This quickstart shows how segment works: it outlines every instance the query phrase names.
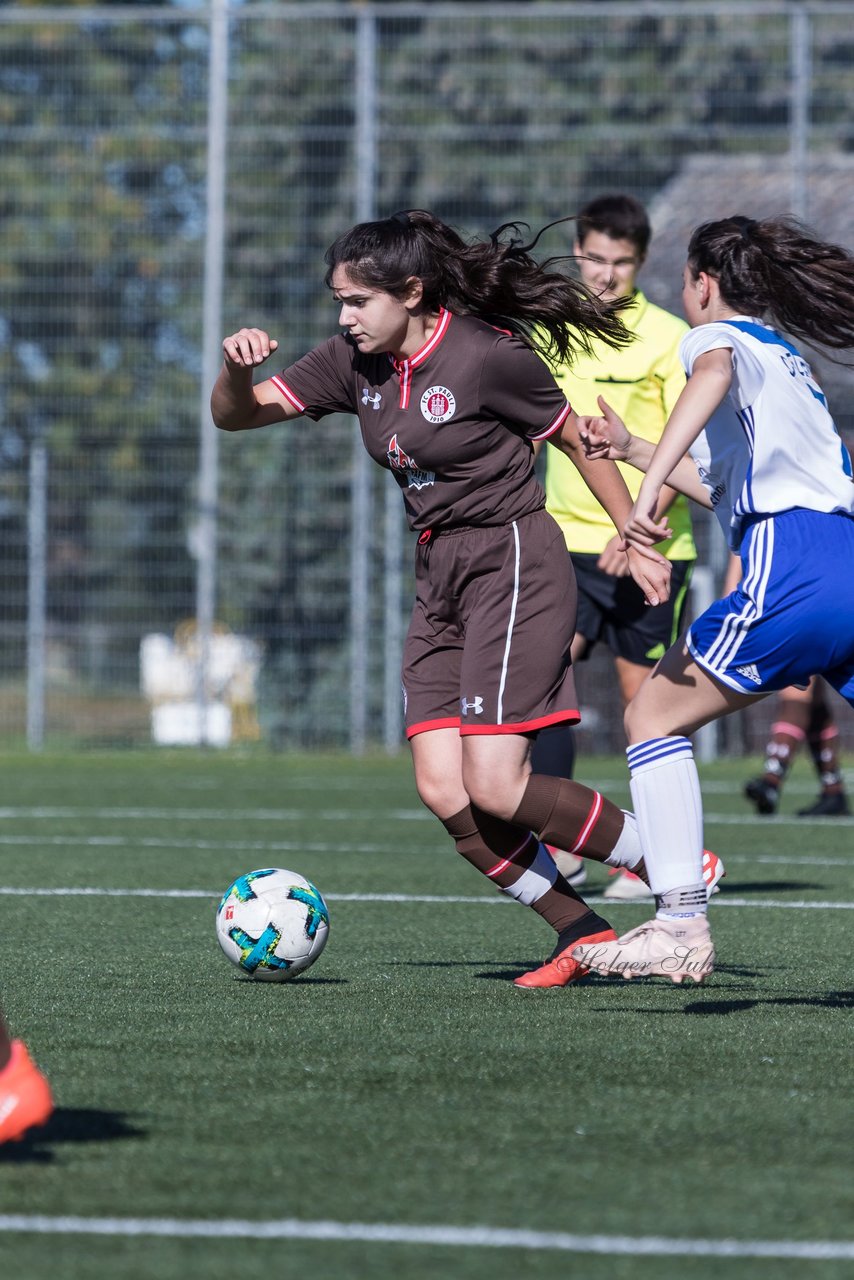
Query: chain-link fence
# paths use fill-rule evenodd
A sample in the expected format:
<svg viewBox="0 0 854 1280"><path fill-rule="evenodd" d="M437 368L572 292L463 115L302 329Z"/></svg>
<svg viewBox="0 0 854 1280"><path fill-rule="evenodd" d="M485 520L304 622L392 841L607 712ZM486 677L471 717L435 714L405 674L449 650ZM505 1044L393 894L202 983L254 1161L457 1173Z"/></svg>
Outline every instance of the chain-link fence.
<svg viewBox="0 0 854 1280"><path fill-rule="evenodd" d="M3 232L0 248L0 564L0 740L84 744L264 738L276 746L400 744L398 657L409 601L411 547L394 485L363 456L350 418L307 421L245 437L216 437L205 408L223 333L250 322L278 337L281 366L334 330L336 314L322 282L322 251L353 221L405 207L429 207L465 232L486 232L512 218L541 226L603 190L628 190L650 204L656 236L642 282L653 299L678 311L677 281L688 233L697 221L734 212L794 212L830 238L851 242L854 172L854 3L687 3L245 3L0 6L0 126ZM588 749L620 749L621 735L610 663L600 654L581 672ZM698 520L705 591L719 585L723 544L702 515ZM829 364L822 369L840 425L852 424L850 374ZM543 246L548 253L568 251L571 231L554 230ZM751 724L742 717L723 742L735 750Z"/></svg>

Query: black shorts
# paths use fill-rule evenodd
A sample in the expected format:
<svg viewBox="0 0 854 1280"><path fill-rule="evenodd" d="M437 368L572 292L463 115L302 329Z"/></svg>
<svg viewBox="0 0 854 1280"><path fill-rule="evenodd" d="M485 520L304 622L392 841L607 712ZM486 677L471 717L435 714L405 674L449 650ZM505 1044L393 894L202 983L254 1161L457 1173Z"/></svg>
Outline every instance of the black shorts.
<svg viewBox="0 0 854 1280"><path fill-rule="evenodd" d="M635 665L653 667L675 641L681 631L694 561L673 560L670 597L666 603L651 607L645 604L643 593L631 577L617 577L597 568L598 555L571 553L578 589L578 607L576 631L588 641L587 657L597 642L604 641L615 656Z"/></svg>
<svg viewBox="0 0 854 1280"><path fill-rule="evenodd" d="M456 727L462 735L532 733L552 724L577 722L579 715L569 652L575 624L575 582L561 532L551 516L541 510L503 526L449 530L418 545L416 556L417 597L403 652L403 683L407 737L439 728Z"/></svg>

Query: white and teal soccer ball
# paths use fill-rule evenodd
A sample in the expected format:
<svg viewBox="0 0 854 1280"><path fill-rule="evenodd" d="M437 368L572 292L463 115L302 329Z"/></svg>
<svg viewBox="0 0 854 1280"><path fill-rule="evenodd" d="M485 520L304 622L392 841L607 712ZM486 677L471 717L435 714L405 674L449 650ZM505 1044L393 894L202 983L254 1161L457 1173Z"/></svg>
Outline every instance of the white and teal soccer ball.
<svg viewBox="0 0 854 1280"><path fill-rule="evenodd" d="M245 975L256 980L276 982L287 981L306 971L316 960L326 945L329 929L329 913L324 899L312 883L297 873L281 868L269 868L252 871L241 876L231 884L223 896L216 913L217 938L225 955Z"/></svg>

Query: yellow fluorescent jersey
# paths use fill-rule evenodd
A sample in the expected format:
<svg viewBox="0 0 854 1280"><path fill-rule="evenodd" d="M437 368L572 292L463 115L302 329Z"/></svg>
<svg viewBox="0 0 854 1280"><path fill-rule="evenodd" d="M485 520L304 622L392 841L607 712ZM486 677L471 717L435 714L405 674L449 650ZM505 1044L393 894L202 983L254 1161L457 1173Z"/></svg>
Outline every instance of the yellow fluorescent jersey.
<svg viewBox="0 0 854 1280"><path fill-rule="evenodd" d="M681 338L689 330L684 321L648 301L640 291L635 292L633 305L620 314L635 339L619 351L594 338L592 357L580 352L571 365L558 368L555 376L575 412L580 415L599 414L597 396L602 395L626 423L632 433L657 443L668 417L686 381L678 352ZM601 554L616 530L571 461L556 448L548 448L546 466L547 509L561 526L569 551L587 554ZM675 537L656 547L670 559L687 560L696 558L687 499L680 495L669 509L668 518ZM636 496L644 475L630 466L618 464L632 496Z"/></svg>

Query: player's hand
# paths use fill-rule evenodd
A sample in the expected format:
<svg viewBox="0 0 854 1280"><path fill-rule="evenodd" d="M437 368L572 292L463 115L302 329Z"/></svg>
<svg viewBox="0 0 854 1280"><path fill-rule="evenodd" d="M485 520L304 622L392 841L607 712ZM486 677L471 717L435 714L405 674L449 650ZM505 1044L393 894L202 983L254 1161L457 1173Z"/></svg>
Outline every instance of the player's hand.
<svg viewBox="0 0 854 1280"><path fill-rule="evenodd" d="M625 553L625 544L619 536L615 535L608 543L597 561L597 567L606 574L620 578L629 576L630 569L627 557Z"/></svg>
<svg viewBox="0 0 854 1280"><path fill-rule="evenodd" d="M650 548L629 546L627 550L627 558L631 574L635 582L643 592L647 604L653 606L664 603L669 599L670 593L671 563L662 556Z"/></svg>
<svg viewBox="0 0 854 1280"><path fill-rule="evenodd" d="M624 541L629 545L639 548L648 548L659 542L673 537L673 532L665 515L657 519L656 512L659 504L660 488L650 483L645 479L641 486L636 500L624 525L623 532Z"/></svg>
<svg viewBox="0 0 854 1280"><path fill-rule="evenodd" d="M263 330L256 328L243 328L224 339L222 345L226 365L239 368L250 368L261 364L278 348L278 343Z"/></svg>
<svg viewBox="0 0 854 1280"><path fill-rule="evenodd" d="M601 395L597 397L603 416L579 416L577 420L580 437L587 457L593 459L609 459L613 461L626 461L630 451L632 438L623 421Z"/></svg>

